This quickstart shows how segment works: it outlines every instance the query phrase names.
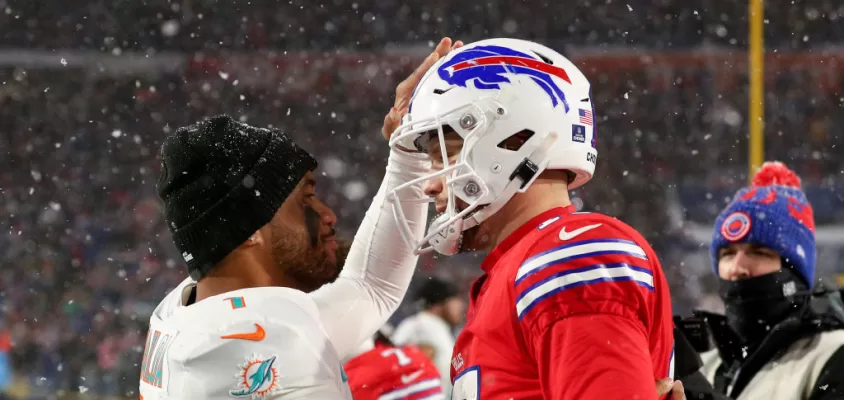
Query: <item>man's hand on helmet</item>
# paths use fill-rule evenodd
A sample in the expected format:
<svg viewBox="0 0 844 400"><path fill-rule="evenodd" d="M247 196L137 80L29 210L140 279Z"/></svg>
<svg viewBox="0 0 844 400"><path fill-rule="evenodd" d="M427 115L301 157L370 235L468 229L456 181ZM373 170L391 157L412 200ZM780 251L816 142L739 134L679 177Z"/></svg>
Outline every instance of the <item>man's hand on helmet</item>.
<svg viewBox="0 0 844 400"><path fill-rule="evenodd" d="M395 98L394 105L385 117L382 129L382 136L389 141L390 138L400 124L403 117L407 112L411 97L414 89L430 67L436 63L439 59L447 54L452 50L461 47L464 43L460 41L453 42L450 37L444 37L439 43L431 54L404 80L396 87Z"/></svg>

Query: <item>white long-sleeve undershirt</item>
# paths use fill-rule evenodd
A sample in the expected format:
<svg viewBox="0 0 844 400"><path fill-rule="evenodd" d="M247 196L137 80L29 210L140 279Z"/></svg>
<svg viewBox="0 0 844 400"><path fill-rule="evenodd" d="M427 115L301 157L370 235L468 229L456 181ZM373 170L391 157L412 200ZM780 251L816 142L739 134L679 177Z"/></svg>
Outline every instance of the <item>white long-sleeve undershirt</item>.
<svg viewBox="0 0 844 400"><path fill-rule="evenodd" d="M386 197L387 193L398 186L427 173L429 169L429 161L424 155L414 154L393 150L389 157L385 176L356 234L341 275L334 283L325 286L311 294L319 309L321 321L328 336L341 359L351 355L363 341L371 337L397 309L408 289L418 258L401 238L398 225ZM421 237L427 222L428 203L415 201L403 201L400 206L415 237ZM425 195L420 185L403 193L403 200L423 199Z"/></svg>

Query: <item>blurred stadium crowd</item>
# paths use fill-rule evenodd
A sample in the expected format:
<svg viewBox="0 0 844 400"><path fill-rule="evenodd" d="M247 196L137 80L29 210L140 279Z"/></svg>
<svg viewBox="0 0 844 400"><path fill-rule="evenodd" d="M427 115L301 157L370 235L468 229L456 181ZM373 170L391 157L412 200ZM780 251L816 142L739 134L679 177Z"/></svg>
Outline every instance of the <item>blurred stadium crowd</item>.
<svg viewBox="0 0 844 400"><path fill-rule="evenodd" d="M12 0L2 0L0 6L7 6L13 11L0 14L3 42L7 46L48 49L69 48L140 50L168 50L203 51L213 49L257 50L270 48L288 50L302 49L331 51L345 47L378 49L386 45L432 38L447 32L452 36L472 40L483 38L516 36L539 40L555 48L567 45L672 48L706 45L743 45L747 37L746 3L729 0L670 0L582 1L574 4L549 1L521 1L489 0L481 2L359 0L352 2L338 0L316 3L300 0L277 2L226 2L210 0L83 1L72 7L59 3L45 4ZM841 21L844 5L831 0L794 0L786 7L768 7L765 42L769 48L808 48L839 40L844 33Z"/></svg>
<svg viewBox="0 0 844 400"><path fill-rule="evenodd" d="M707 45L728 46L742 58L746 32L745 5L725 0L597 2L571 10L564 3L487 1L480 7L469 2L373 1L312 3L295 1L246 6L214 1L89 1L73 9L64 4L0 0L0 86L0 302L0 334L11 337L11 363L17 376L16 389L34 396L56 390L87 391L103 396L136 394L141 344L153 306L186 275L163 223L154 185L158 171L157 149L166 131L223 112L255 125L281 127L320 157L323 195L340 217L339 231L351 237L380 181L387 152L378 132L397 78L404 76L413 62L371 63L357 68L375 68L363 91L326 72L304 91L287 91L283 82L260 87L241 85L222 68L208 67L228 56L220 50L351 50L351 55L325 53L322 58L353 58L360 52L376 52L408 42L423 43L444 33L469 41L486 37L512 36L538 40L559 48L612 54L620 49L698 49ZM577 194L579 206L621 217L651 240L667 269L678 311L699 305L715 287L697 274L710 268L699 243L684 235L683 220L708 224L734 190L746 182L747 80L740 70L725 88L714 84L724 66L689 64L674 69L682 57L663 66L586 69L595 87L599 158L596 178ZM807 64L769 70L766 91L766 158L784 160L803 177L821 225L842 222L842 166L844 80L827 78L822 86ZM129 51L205 53L201 60L165 73L110 76L71 66L45 69L12 63L16 49L53 51L57 49L93 50L117 56ZM844 5L834 1L814 0L768 10L766 45L795 52L818 49L844 37ZM444 261L424 259L421 273L451 276L465 286L475 273L474 257ZM653 79L653 68L669 71L667 80ZM834 266L841 257L834 248L827 259ZM298 79L294 70L286 79Z"/></svg>

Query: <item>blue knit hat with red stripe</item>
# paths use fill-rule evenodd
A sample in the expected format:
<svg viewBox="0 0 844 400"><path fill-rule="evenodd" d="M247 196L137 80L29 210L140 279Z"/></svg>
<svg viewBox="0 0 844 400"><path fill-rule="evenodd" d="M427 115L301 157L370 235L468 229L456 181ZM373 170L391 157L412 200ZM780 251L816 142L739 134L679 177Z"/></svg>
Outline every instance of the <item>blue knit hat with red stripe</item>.
<svg viewBox="0 0 844 400"><path fill-rule="evenodd" d="M718 271L718 250L733 243L750 243L774 250L781 256L787 266L791 266L805 281L810 289L814 282L816 249L815 244L815 228L813 210L801 188L799 177L781 162L766 162L754 176L752 185L737 192L732 202L723 210L715 221L713 236L710 247L710 256L716 275Z"/></svg>

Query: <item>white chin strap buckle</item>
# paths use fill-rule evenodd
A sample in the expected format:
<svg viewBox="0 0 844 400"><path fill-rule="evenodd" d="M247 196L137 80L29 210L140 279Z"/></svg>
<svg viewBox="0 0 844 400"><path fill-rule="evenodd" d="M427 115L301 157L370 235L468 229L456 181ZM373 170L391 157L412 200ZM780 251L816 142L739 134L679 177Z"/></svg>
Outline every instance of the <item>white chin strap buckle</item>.
<svg viewBox="0 0 844 400"><path fill-rule="evenodd" d="M438 233L429 239L428 243L434 250L443 255L450 256L455 254L459 251L463 230L463 220L459 219L447 227L442 224L449 220L449 214L445 213L436 218L431 224L430 231L438 231Z"/></svg>

